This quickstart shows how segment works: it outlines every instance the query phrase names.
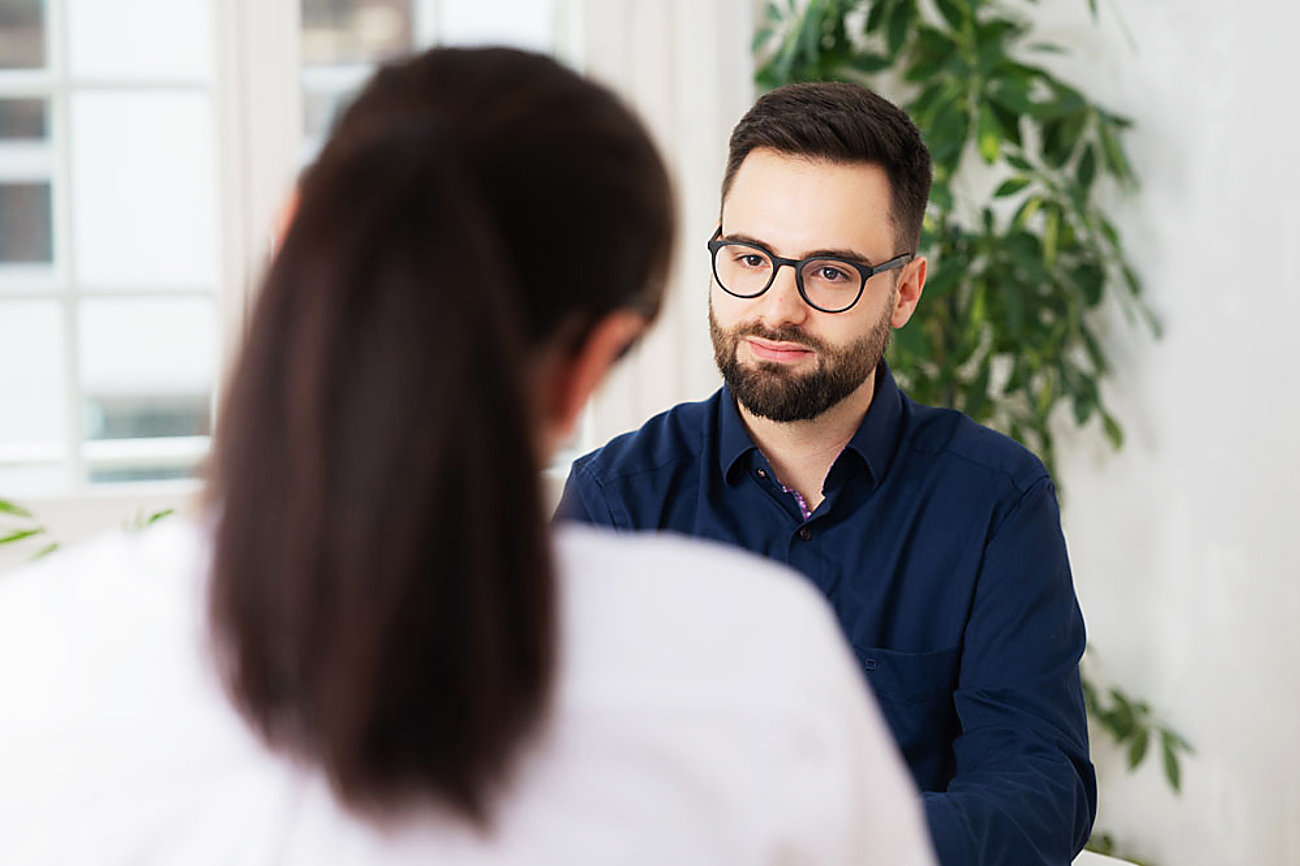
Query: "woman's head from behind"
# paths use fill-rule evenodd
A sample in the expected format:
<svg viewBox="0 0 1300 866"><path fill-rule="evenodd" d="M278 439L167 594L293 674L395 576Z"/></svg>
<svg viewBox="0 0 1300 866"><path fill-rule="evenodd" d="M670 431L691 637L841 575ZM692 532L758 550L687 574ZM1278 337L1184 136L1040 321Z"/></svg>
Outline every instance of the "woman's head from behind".
<svg viewBox="0 0 1300 866"><path fill-rule="evenodd" d="M342 119L300 188L298 208L264 284L218 429L210 496L218 512L211 602L214 634L231 692L245 714L270 742L322 765L341 797L356 807L387 807L426 794L480 819L523 737L542 718L554 663L554 589L538 471L550 443L569 423L606 367L654 313L672 239L671 203L664 168L640 124L611 94L545 58L504 49L438 49L380 70Z"/></svg>

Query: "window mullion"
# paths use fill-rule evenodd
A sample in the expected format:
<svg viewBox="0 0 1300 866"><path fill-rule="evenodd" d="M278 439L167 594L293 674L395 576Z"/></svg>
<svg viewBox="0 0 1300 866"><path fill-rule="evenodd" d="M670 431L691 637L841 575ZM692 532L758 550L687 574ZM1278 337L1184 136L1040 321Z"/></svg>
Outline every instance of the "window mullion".
<svg viewBox="0 0 1300 866"><path fill-rule="evenodd" d="M70 489L74 494L84 491L88 484L88 474L82 448L85 430L83 388L81 379L77 281L71 208L71 186L73 182L71 167L71 92L69 85L67 0L48 0L46 29L47 39L47 63L51 73L50 110L50 145L53 150L51 181L51 216L56 284L63 322L66 431L65 444Z"/></svg>

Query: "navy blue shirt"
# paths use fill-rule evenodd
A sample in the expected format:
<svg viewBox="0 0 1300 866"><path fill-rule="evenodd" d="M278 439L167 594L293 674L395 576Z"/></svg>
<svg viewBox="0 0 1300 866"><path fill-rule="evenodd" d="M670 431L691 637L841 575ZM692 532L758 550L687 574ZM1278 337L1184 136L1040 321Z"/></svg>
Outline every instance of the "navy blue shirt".
<svg viewBox="0 0 1300 866"><path fill-rule="evenodd" d="M882 361L872 403L857 433L832 465L823 486L824 499L807 519L753 442L726 387L703 402L682 404L575 462L556 516L626 530L668 530L730 543L788 564L809 578L829 599L921 791L942 864L1068 864L1088 838L1097 802L1078 667L1085 643L1084 626L1072 583L1053 483L1041 462L1020 445L954 411L920 406L902 394Z"/></svg>

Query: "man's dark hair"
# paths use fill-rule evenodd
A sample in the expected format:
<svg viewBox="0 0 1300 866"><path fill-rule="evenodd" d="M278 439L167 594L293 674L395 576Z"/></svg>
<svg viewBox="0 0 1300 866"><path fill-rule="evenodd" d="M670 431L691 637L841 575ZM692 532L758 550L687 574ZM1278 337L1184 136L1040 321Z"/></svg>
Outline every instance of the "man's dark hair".
<svg viewBox="0 0 1300 866"><path fill-rule="evenodd" d="M345 114L300 188L299 205L262 287L218 427L209 494L216 516L210 614L222 674L237 705L269 743L322 767L344 803L369 812L423 798L440 800L474 821L487 820L491 795L546 709L557 656L557 595L540 477L538 420L529 367L543 351L572 352L596 320L617 309L653 312L659 303L674 225L667 171L640 123L611 93L544 57L506 49L438 49L380 70Z"/></svg>
<svg viewBox="0 0 1300 866"><path fill-rule="evenodd" d="M722 190L724 202L743 160L755 148L770 148L785 154L843 163L869 163L881 166L888 178L892 194L891 217L902 252L917 251L932 178L930 154L913 122L901 109L864 86L840 82L788 84L760 97L732 131Z"/></svg>

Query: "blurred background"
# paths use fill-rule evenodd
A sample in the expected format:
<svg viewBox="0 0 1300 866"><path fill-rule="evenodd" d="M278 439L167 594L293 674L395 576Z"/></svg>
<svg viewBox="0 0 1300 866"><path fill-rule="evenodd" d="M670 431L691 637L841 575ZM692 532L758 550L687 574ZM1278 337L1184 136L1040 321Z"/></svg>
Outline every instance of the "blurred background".
<svg viewBox="0 0 1300 866"><path fill-rule="evenodd" d="M728 131L755 96L755 34L771 19L758 0L0 0L0 497L31 514L0 514L0 534L42 530L0 549L0 568L18 564L51 539L65 543L193 500L218 399L281 206L341 106L381 59L433 44L505 43L545 51L613 86L647 119L675 174L681 226L669 300L660 323L595 398L567 455L549 474L562 480L566 460L682 400L703 398L718 385L706 328L707 260ZM1100 392L1126 436L1122 449L1109 445L1097 419L1081 425L1053 416L1066 531L1091 641L1089 664L1097 680L1141 697L1156 722L1180 733L1196 750L1182 758L1180 794L1171 790L1158 753L1129 772L1131 743L1115 744L1108 728L1094 732L1102 795L1098 826L1112 835L1119 853L1160 865L1300 864L1300 553L1300 387L1289 355L1300 329L1300 62L1293 44L1300 7L1254 0L1227 9L1204 0L1059 0L1047 5L1010 0L999 5L1032 22L1034 37L1067 49L1034 59L1132 123L1122 139L1140 187L1099 190L1164 335L1128 324L1120 307L1105 303L1088 314L1111 365ZM921 1L918 13L937 19L966 0Z"/></svg>

